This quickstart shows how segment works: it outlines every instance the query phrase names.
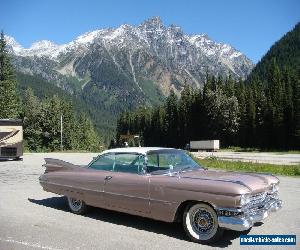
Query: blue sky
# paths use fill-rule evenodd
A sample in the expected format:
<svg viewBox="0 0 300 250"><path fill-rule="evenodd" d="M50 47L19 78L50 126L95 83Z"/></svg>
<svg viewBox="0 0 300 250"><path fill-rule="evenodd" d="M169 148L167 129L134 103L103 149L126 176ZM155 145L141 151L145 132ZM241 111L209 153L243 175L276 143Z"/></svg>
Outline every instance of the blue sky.
<svg viewBox="0 0 300 250"><path fill-rule="evenodd" d="M205 33L216 41L228 43L245 54L256 63L267 51L274 42L291 29L300 21L300 0L292 0L207 0L203 1L199 0L151 0L145 1L139 0L102 1L98 0L28 0L24 1L10 0L0 0L1 13L0 18L0 27L5 33L14 37L23 47L29 47L32 42L44 39L53 41L59 44L68 42L85 32L101 28L117 27L125 23L136 25L148 18L154 16L160 16L165 25L174 24L181 26L184 32L191 34Z"/></svg>

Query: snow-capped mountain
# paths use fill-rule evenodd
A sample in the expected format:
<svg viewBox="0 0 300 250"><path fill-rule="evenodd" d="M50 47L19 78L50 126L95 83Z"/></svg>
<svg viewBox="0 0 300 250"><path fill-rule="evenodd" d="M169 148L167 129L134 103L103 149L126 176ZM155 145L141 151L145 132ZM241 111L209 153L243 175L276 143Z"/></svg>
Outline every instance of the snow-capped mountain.
<svg viewBox="0 0 300 250"><path fill-rule="evenodd" d="M215 42L206 35L187 35L177 25L164 26L159 17L155 17L147 20L138 26L122 25L117 28L102 29L85 33L69 43L60 45L45 40L36 42L29 48L24 48L11 37L6 37L8 48L14 59L14 63L18 70L24 73L41 76L47 80L55 82L59 86L71 92L82 92L87 95L93 95L96 100L99 96L106 100L116 99L121 102L131 100L129 105L147 102L153 103L163 96L167 95L171 88L179 94L184 84L189 84L195 87L201 87L203 83L206 72L216 75L226 75L230 74L235 78L245 78L250 72L254 64L243 54L227 44Z"/></svg>

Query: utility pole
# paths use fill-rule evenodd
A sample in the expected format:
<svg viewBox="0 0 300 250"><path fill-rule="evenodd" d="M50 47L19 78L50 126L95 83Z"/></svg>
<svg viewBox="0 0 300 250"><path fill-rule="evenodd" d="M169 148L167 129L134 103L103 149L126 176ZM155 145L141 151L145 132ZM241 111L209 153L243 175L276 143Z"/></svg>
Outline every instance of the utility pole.
<svg viewBox="0 0 300 250"><path fill-rule="evenodd" d="M60 121L61 131L60 132L61 136L60 140L61 138L61 144L60 147L62 152L63 150L63 140L62 142L63 138L63 117L61 113L61 115L60 119L61 117Z"/></svg>

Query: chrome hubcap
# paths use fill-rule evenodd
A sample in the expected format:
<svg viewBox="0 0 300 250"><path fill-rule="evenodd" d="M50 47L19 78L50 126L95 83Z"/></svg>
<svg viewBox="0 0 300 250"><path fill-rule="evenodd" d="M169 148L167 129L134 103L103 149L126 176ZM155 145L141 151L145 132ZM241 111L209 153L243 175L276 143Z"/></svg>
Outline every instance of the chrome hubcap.
<svg viewBox="0 0 300 250"><path fill-rule="evenodd" d="M73 198L69 198L69 202L73 210L77 211L81 209L82 205L82 201L78 199Z"/></svg>
<svg viewBox="0 0 300 250"><path fill-rule="evenodd" d="M215 223L214 220L213 215L212 217L211 213L204 209L198 209L192 214L191 218L192 226L195 231L198 234L205 234L210 233L210 232L213 228Z"/></svg>

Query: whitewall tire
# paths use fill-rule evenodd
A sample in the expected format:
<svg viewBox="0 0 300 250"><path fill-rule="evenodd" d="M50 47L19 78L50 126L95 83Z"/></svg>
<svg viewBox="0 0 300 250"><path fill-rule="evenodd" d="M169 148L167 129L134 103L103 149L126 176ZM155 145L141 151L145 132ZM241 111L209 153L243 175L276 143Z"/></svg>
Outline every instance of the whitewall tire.
<svg viewBox="0 0 300 250"><path fill-rule="evenodd" d="M80 200L75 198L67 197L68 203L68 205L71 211L72 212L76 214L84 214L86 212L87 208L87 206L84 201Z"/></svg>
<svg viewBox="0 0 300 250"><path fill-rule="evenodd" d="M192 204L186 207L183 216L183 226L186 233L189 238L193 241L199 243L205 243L203 244L215 242L221 237L223 233L223 229L219 228L217 215L214 209L210 206L206 204L202 203L195 203L197 204Z"/></svg>

